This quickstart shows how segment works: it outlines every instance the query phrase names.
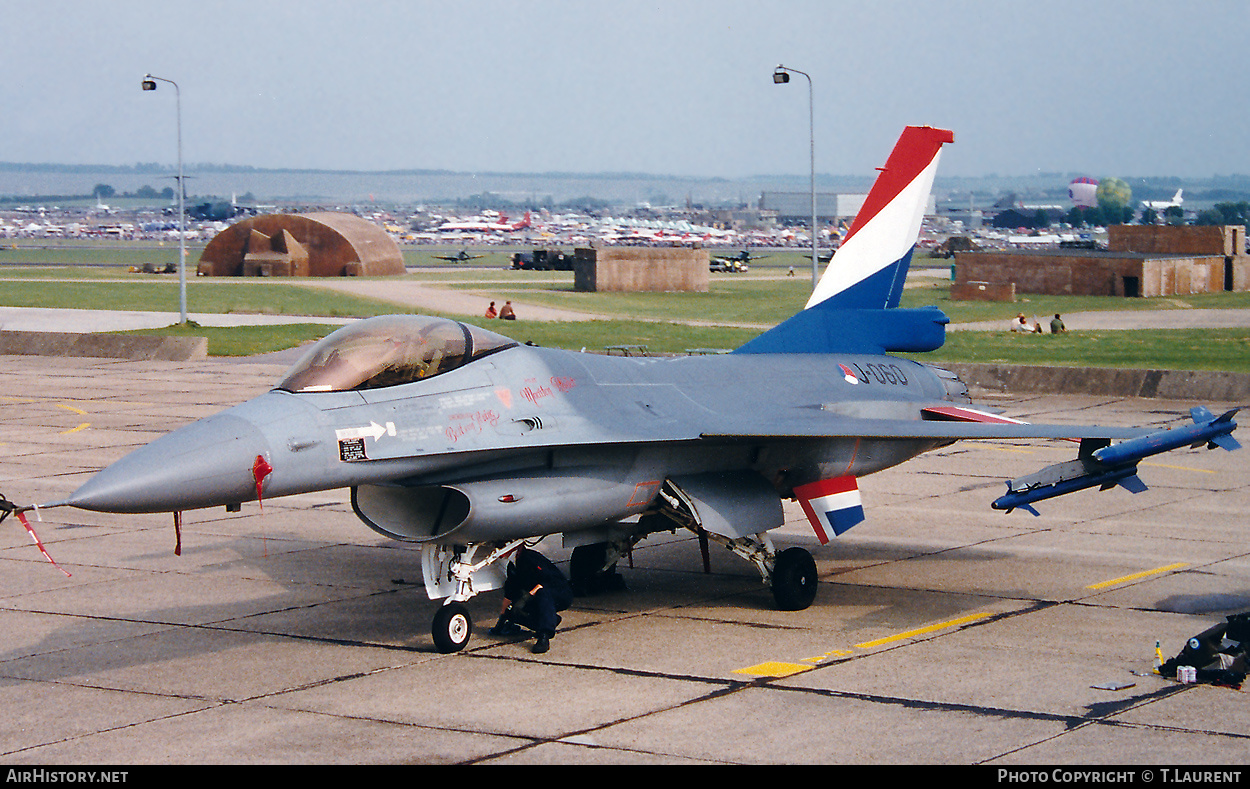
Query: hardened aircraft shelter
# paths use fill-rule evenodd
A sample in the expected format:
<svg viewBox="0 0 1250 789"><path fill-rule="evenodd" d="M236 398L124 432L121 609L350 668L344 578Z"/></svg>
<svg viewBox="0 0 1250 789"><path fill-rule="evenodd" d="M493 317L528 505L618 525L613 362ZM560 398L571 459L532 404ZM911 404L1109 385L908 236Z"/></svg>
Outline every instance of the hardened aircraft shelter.
<svg viewBox="0 0 1250 789"><path fill-rule="evenodd" d="M315 212L304 214L274 214L258 216L231 225L212 239L201 255L197 273L204 276L370 276L404 274L405 269L402 254L397 244L380 226L354 215L334 212Z"/></svg>

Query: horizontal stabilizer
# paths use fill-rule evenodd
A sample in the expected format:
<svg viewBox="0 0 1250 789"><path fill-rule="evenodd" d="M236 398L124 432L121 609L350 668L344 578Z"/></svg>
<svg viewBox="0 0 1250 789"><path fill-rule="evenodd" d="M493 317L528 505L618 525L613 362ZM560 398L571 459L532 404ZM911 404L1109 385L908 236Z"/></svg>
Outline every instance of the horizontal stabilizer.
<svg viewBox="0 0 1250 789"><path fill-rule="evenodd" d="M950 320L942 311L934 307L884 310L878 309L840 309L827 302L805 310L738 348L734 353L856 353L867 354L928 352L941 347L945 339L945 326Z"/></svg>

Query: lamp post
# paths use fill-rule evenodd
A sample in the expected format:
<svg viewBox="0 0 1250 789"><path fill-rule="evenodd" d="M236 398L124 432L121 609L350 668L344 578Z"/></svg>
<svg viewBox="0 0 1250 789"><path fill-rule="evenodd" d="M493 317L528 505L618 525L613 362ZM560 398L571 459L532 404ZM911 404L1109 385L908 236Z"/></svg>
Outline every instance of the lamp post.
<svg viewBox="0 0 1250 789"><path fill-rule="evenodd" d="M176 97L177 119L178 173L177 183L178 195L179 259L178 267L179 281L180 324L184 325L188 323L185 263L186 256L185 247L185 221L181 121L180 89L176 82L146 73L142 82L142 90L153 91L157 88L156 81L166 82L174 86Z"/></svg>
<svg viewBox="0 0 1250 789"><path fill-rule="evenodd" d="M779 64L775 69L773 75L773 81L777 84L787 84L790 80L790 73L799 74L807 78L809 85L809 142L810 164L811 216L811 241L812 287L814 292L819 278L817 240L817 210L815 186L814 147L814 108L812 82L810 75L800 70L789 68Z"/></svg>

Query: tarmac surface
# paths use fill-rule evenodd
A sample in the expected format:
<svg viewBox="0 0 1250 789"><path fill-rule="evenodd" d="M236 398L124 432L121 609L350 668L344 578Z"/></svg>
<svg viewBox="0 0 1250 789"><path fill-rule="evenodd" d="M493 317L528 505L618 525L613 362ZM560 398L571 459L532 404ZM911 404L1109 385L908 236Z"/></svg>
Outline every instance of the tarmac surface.
<svg viewBox="0 0 1250 789"><path fill-rule="evenodd" d="M989 509L1008 479L1075 456L1070 442L961 442L860 481L868 520L822 547L793 505L773 542L811 549L821 576L816 604L801 612L778 612L754 568L713 545L710 574L704 574L695 536L684 532L643 542L620 567L630 589L575 600L547 654L532 655L529 642L488 636L501 602L497 591L470 600L477 631L464 652L436 653L428 629L437 604L425 598L417 549L375 535L354 517L344 490L245 504L241 513L204 510L185 513L179 557L169 515L108 515L62 508L42 511L30 523L66 576L46 560L12 516L0 528L0 758L9 765L246 763L705 764L1059 764L1244 765L1250 744L1245 690L1175 683L1151 673L1157 640L1167 659L1190 637L1250 607L1250 557L1245 530L1250 501L1250 453L1185 449L1142 462L1145 493L1089 490L1039 504L1040 517ZM169 430L269 389L285 367L253 361L162 362L9 356L0 375L0 493L19 503L54 501L72 491L96 470ZM1026 420L1168 426L1182 421L1191 403L1106 397L984 396L979 401ZM563 563L570 552L550 537L538 548Z"/></svg>

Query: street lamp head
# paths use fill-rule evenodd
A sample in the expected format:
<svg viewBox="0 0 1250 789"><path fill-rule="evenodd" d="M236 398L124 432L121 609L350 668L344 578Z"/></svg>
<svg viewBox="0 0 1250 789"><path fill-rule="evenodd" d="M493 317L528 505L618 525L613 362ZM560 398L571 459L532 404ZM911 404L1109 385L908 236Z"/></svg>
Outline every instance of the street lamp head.
<svg viewBox="0 0 1250 789"><path fill-rule="evenodd" d="M147 91L151 91L156 90L157 86L155 81L150 74L146 74L142 82L142 90Z"/></svg>
<svg viewBox="0 0 1250 789"><path fill-rule="evenodd" d="M773 81L777 84L784 84L790 82L790 74L780 65L776 67L776 68L773 74Z"/></svg>

